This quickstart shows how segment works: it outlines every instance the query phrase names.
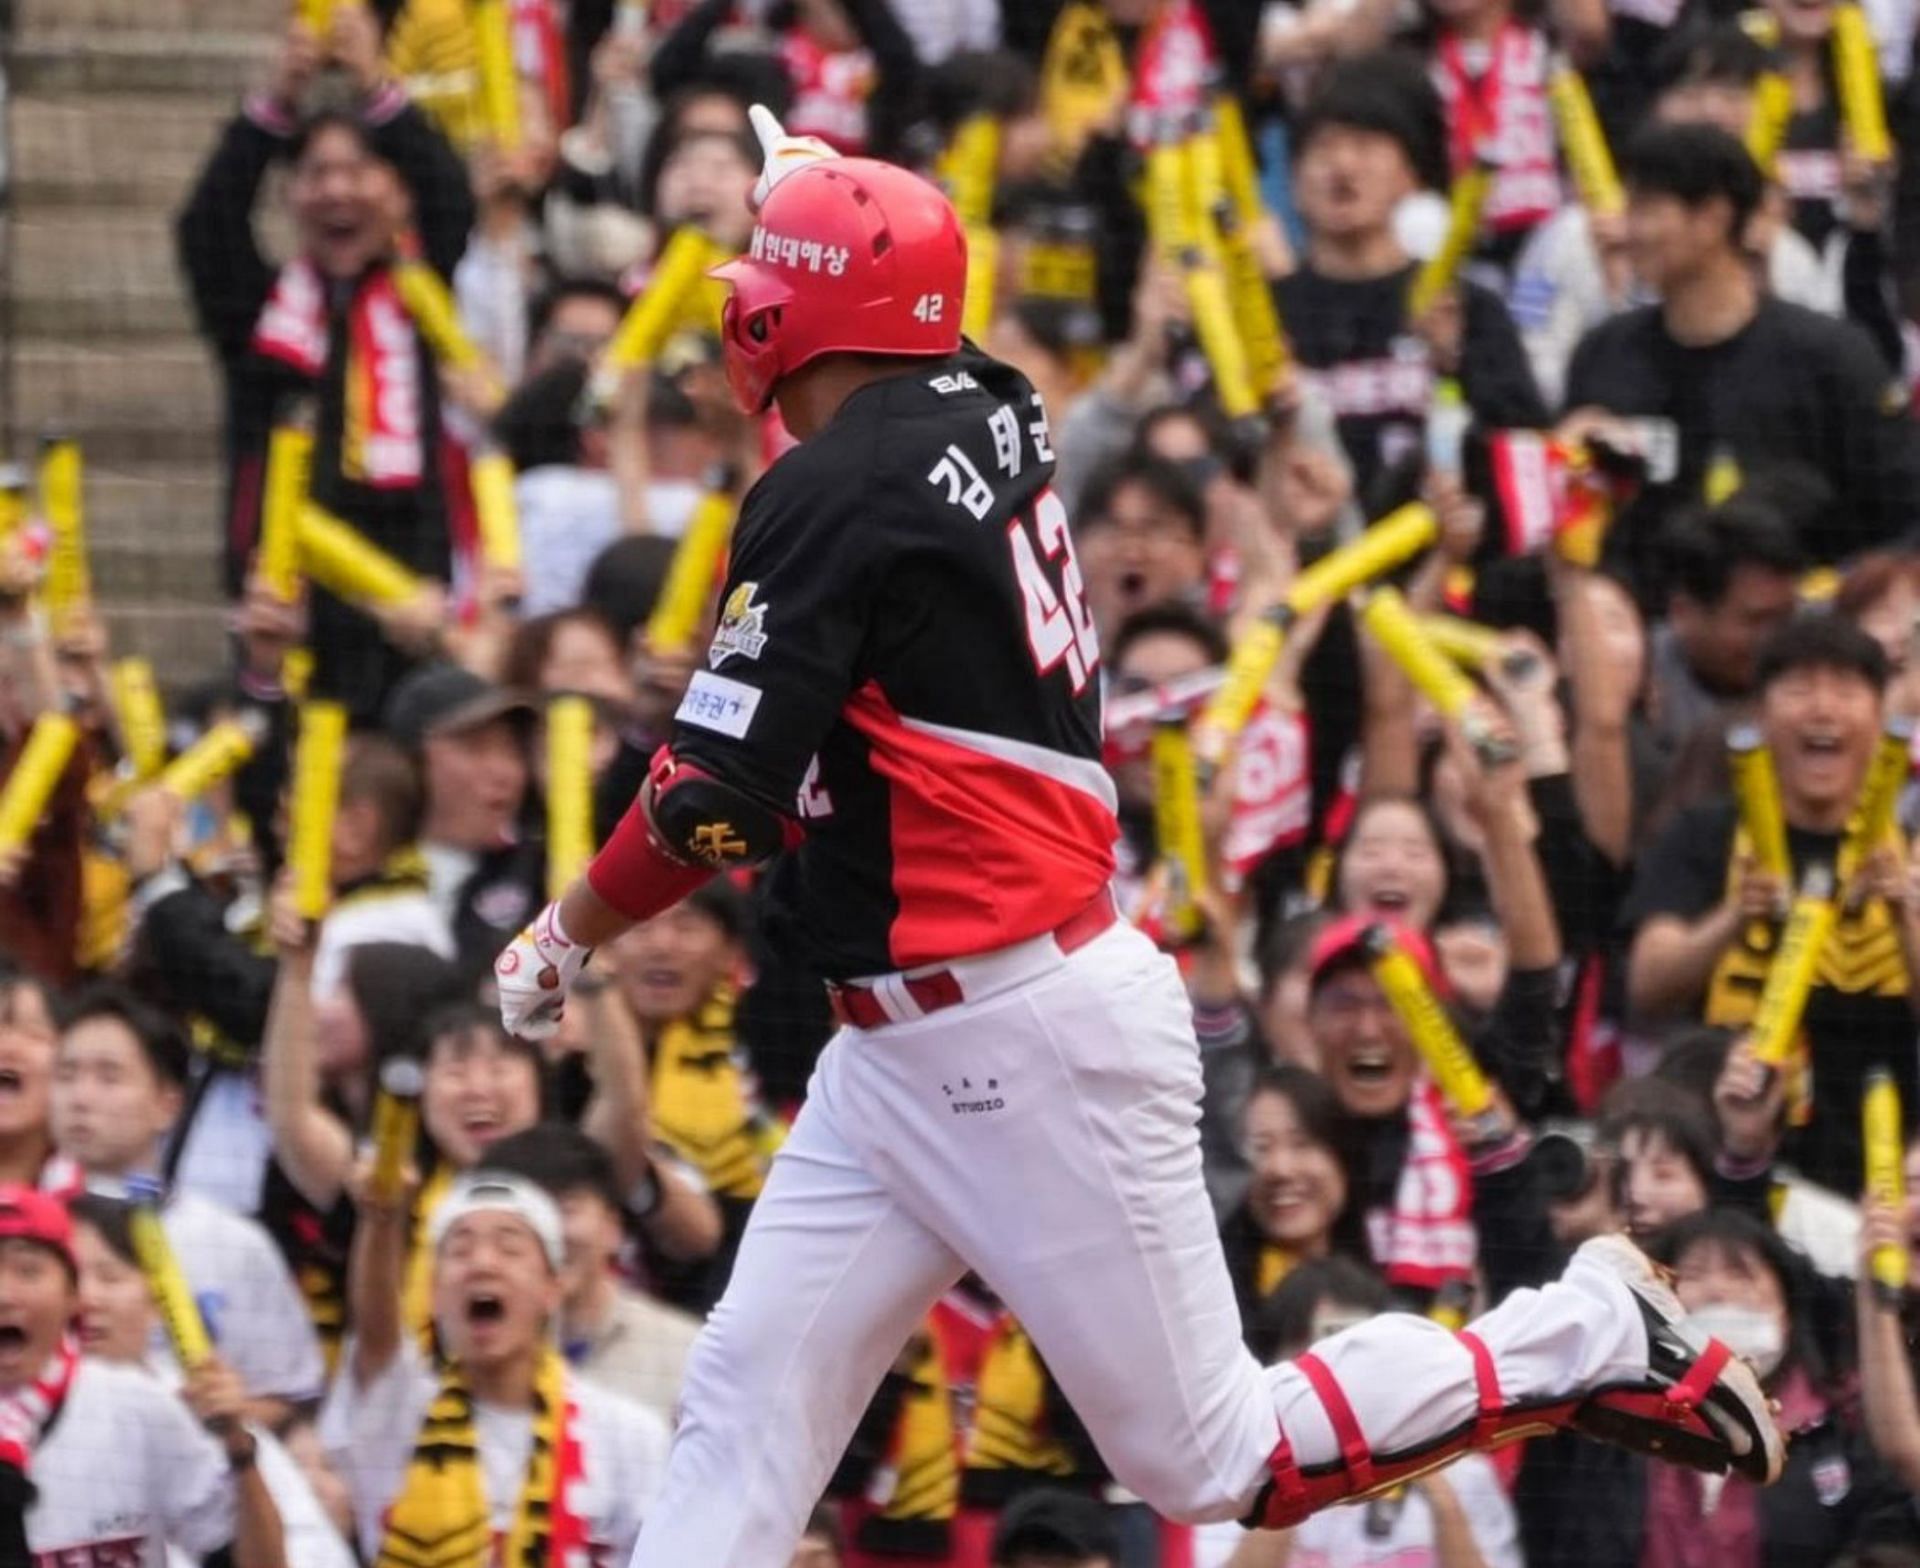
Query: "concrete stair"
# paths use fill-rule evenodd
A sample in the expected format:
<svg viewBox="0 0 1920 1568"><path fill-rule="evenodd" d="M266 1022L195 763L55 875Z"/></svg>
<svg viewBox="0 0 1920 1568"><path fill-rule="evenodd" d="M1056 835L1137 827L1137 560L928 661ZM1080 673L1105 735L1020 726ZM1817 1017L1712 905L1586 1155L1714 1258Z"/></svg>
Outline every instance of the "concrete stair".
<svg viewBox="0 0 1920 1568"><path fill-rule="evenodd" d="M286 0L17 0L7 131L14 208L4 267L11 423L0 449L28 459L41 432L53 426L77 435L86 454L89 539L96 583L117 651L151 658L164 686L175 692L213 673L223 661L221 400L213 362L198 336L174 259L172 218L242 93L262 76L287 13Z"/></svg>

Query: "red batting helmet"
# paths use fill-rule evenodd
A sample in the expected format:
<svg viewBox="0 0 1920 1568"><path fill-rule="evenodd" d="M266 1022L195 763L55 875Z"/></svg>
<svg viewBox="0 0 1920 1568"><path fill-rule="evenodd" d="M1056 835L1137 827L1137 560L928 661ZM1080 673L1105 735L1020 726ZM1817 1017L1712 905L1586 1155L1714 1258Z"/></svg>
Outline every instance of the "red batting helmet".
<svg viewBox="0 0 1920 1568"><path fill-rule="evenodd" d="M712 272L733 286L722 320L729 384L742 407L755 414L766 409L777 381L832 351L934 357L953 353L959 346L967 259L964 239L952 205L933 184L898 166L870 159L833 158L799 168L776 183L761 209L747 253Z"/></svg>

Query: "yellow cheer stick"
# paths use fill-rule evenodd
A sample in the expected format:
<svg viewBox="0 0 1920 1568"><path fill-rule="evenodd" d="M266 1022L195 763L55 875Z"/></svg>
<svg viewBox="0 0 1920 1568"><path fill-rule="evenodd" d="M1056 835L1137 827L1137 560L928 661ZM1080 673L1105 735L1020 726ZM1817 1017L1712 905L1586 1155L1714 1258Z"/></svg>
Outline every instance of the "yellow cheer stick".
<svg viewBox="0 0 1920 1568"><path fill-rule="evenodd" d="M313 442L312 434L304 425L290 422L276 425L270 433L260 539L255 569L268 590L285 603L294 601L299 595L301 575L298 529L301 510L308 498Z"/></svg>
<svg viewBox="0 0 1920 1568"><path fill-rule="evenodd" d="M1209 251L1202 232L1202 213L1196 210L1194 198L1196 139L1179 142L1163 140L1148 150L1146 167L1148 227L1156 248L1181 275L1196 336L1211 371L1221 408L1230 418L1244 418L1259 413L1260 402L1254 388L1248 357L1235 324L1225 280Z"/></svg>
<svg viewBox="0 0 1920 1568"><path fill-rule="evenodd" d="M1265 209L1259 194L1257 168L1239 99L1234 93L1224 92L1214 96L1211 107L1215 133L1219 145L1224 181L1228 195L1242 224L1249 227L1259 219Z"/></svg>
<svg viewBox="0 0 1920 1568"><path fill-rule="evenodd" d="M1410 285L1407 308L1408 317L1416 321L1427 314L1456 281L1477 240L1482 214L1493 184L1494 167L1484 159L1479 159L1452 184L1449 223L1439 250L1419 267Z"/></svg>
<svg viewBox="0 0 1920 1568"><path fill-rule="evenodd" d="M43 444L38 471L38 485L41 510L51 538L43 594L47 609L57 626L73 609L91 598L91 582L86 543L83 500L83 458L78 442L58 437Z"/></svg>
<svg viewBox="0 0 1920 1568"><path fill-rule="evenodd" d="M1886 1068L1875 1068L1867 1075L1861 1104L1864 1189L1869 1198L1904 1216L1906 1197L1902 1103L1897 1084ZM1885 1306L1898 1307L1904 1299L1910 1274L1908 1250L1904 1245L1884 1245L1875 1247L1869 1264L1875 1297Z"/></svg>
<svg viewBox="0 0 1920 1568"><path fill-rule="evenodd" d="M1839 857L1839 878L1844 884L1874 851L1886 843L1894 832L1899 795L1910 773L1913 720L1900 716L1888 716L1870 762Z"/></svg>
<svg viewBox="0 0 1920 1568"><path fill-rule="evenodd" d="M297 0L296 9L298 16L318 38L324 41L330 36L336 0Z"/></svg>
<svg viewBox="0 0 1920 1568"><path fill-rule="evenodd" d="M1866 13L1858 3L1844 3L1833 8L1831 42L1841 108L1850 147L1856 155L1871 163L1887 163L1892 153L1877 52Z"/></svg>
<svg viewBox="0 0 1920 1568"><path fill-rule="evenodd" d="M1427 637L1419 621L1397 589L1387 585L1371 591L1361 613L1361 624L1434 708L1446 718L1459 723L1468 742L1486 765L1493 766L1513 760L1513 747L1486 727L1475 684Z"/></svg>
<svg viewBox="0 0 1920 1568"><path fill-rule="evenodd" d="M130 773L135 780L143 780L156 774L166 762L166 721L152 666L145 658L127 657L114 662L108 673L110 699Z"/></svg>
<svg viewBox="0 0 1920 1568"><path fill-rule="evenodd" d="M734 506L729 491L717 487L703 496L676 547L667 576L647 624L647 643L656 654L679 652L691 641L706 609L733 524Z"/></svg>
<svg viewBox="0 0 1920 1568"><path fill-rule="evenodd" d="M1793 113L1792 87L1785 74L1776 70L1769 70L1761 74L1754 84L1748 122L1744 137L1746 148L1762 172L1770 179L1775 177L1777 158Z"/></svg>
<svg viewBox="0 0 1920 1568"><path fill-rule="evenodd" d="M301 564L305 575L325 589L348 601L374 606L402 604L416 597L423 589L423 580L347 523L310 502L299 512L298 531Z"/></svg>
<svg viewBox="0 0 1920 1568"><path fill-rule="evenodd" d="M1823 953L1837 917L1832 871L1816 863L1803 875L1776 952L1770 963L1751 1028L1755 1058L1776 1071L1789 1060Z"/></svg>
<svg viewBox="0 0 1920 1568"><path fill-rule="evenodd" d="M212 725L195 743L166 766L155 779L155 787L166 790L184 803L197 799L247 763L267 736L266 722L255 710L247 709L237 716Z"/></svg>
<svg viewBox="0 0 1920 1568"><path fill-rule="evenodd" d="M343 704L312 699L301 706L294 760L288 853L296 912L311 922L325 916L332 896L332 839L339 800L341 767L347 739L348 715Z"/></svg>
<svg viewBox="0 0 1920 1568"><path fill-rule="evenodd" d="M1198 901L1208 887L1207 858L1201 819L1198 771L1186 725L1178 721L1157 725L1151 741L1155 834L1160 854L1173 873L1169 881L1166 922L1169 934L1182 942L1196 937L1204 926L1204 913Z"/></svg>
<svg viewBox="0 0 1920 1568"><path fill-rule="evenodd" d="M653 362L702 284L708 269L718 259L719 251L704 233L690 225L676 229L659 255L645 287L630 304L594 371L589 396L595 407L604 408L612 403L622 378L632 370Z"/></svg>
<svg viewBox="0 0 1920 1568"><path fill-rule="evenodd" d="M1232 313L1257 398L1272 393L1283 378L1288 353L1271 286L1253 246L1252 233L1262 214L1252 157L1237 100L1223 94L1214 104L1210 124L1196 135L1194 167L1199 199L1216 227L1215 245L1224 274Z"/></svg>
<svg viewBox="0 0 1920 1568"><path fill-rule="evenodd" d="M1569 167L1583 205L1595 216L1614 217L1624 211L1625 197L1615 163L1583 76L1564 62L1556 67L1549 81L1549 98Z"/></svg>
<svg viewBox="0 0 1920 1568"><path fill-rule="evenodd" d="M1490 1141L1499 1132L1499 1117L1490 1083L1445 1007L1434 992L1419 962L1401 947L1390 928L1379 923L1368 927L1362 938L1371 973L1447 1103L1464 1120Z"/></svg>
<svg viewBox="0 0 1920 1568"><path fill-rule="evenodd" d="M29 513L28 488L24 470L17 464L0 465L0 539L10 536L24 523Z"/></svg>
<svg viewBox="0 0 1920 1568"><path fill-rule="evenodd" d="M505 0L473 0L470 13L477 55L480 94L486 127L497 148L507 151L517 150L523 142L523 132L518 74L515 65L509 7Z"/></svg>
<svg viewBox="0 0 1920 1568"><path fill-rule="evenodd" d="M1775 766L1758 725L1743 723L1729 728L1727 735L1729 771L1739 819L1756 860L1764 870L1784 880L1791 872L1785 826Z"/></svg>
<svg viewBox="0 0 1920 1568"><path fill-rule="evenodd" d="M24 847L39 824L46 807L71 760L79 740L79 726L69 715L49 710L37 716L17 760L0 789L0 853L12 853Z"/></svg>
<svg viewBox="0 0 1920 1568"><path fill-rule="evenodd" d="M1469 669L1484 670L1499 663L1509 650L1496 629L1461 617L1447 614L1428 614L1417 617L1421 632L1433 646L1457 663Z"/></svg>
<svg viewBox="0 0 1920 1568"><path fill-rule="evenodd" d="M421 1065L409 1057L395 1055L382 1066L371 1117L373 1161L369 1179L370 1196L389 1207L403 1200L406 1168L415 1153L419 1128L419 1104L425 1081Z"/></svg>
<svg viewBox="0 0 1920 1568"><path fill-rule="evenodd" d="M172 1343L177 1360L184 1369L191 1370L208 1361L214 1352L200 1310L168 1239L159 1212L151 1202L136 1202L129 1213L129 1229L134 1251Z"/></svg>
<svg viewBox="0 0 1920 1568"><path fill-rule="evenodd" d="M1430 546L1438 536L1438 518L1425 503L1414 502L1401 507L1300 572L1281 602L1237 636L1227 663L1225 677L1203 711L1199 723L1199 747L1204 760L1214 764L1244 728L1267 685L1283 649L1285 632L1295 621L1333 603Z"/></svg>
<svg viewBox="0 0 1920 1568"><path fill-rule="evenodd" d="M482 364L482 353L461 322L455 300L445 281L433 267L421 260L401 260L391 270L391 277L401 302L438 361L453 369L469 369Z"/></svg>
<svg viewBox="0 0 1920 1568"><path fill-rule="evenodd" d="M516 475L512 460L503 453L495 451L476 456L470 464L469 473L483 558L488 566L516 571L521 565L521 541L515 489Z"/></svg>
<svg viewBox="0 0 1920 1568"><path fill-rule="evenodd" d="M563 695L548 701L545 713L547 777L546 781L547 875L549 898L560 898L590 860L594 849L591 753L595 725L593 705L585 696Z"/></svg>

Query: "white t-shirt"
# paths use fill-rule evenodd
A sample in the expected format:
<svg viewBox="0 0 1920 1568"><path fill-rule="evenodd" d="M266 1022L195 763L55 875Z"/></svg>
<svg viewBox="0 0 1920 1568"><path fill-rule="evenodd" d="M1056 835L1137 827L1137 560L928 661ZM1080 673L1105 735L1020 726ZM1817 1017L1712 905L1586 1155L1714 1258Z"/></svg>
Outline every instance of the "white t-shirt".
<svg viewBox="0 0 1920 1568"><path fill-rule="evenodd" d="M328 1515L298 1461L271 1432L251 1421L247 1426L256 1443L257 1469L280 1517L287 1563L293 1568L358 1568L354 1555ZM136 1370L143 1371L177 1398L183 1379L180 1367L171 1355L152 1356ZM168 1568L195 1568L195 1559L175 1545L168 1546Z"/></svg>
<svg viewBox="0 0 1920 1568"><path fill-rule="evenodd" d="M550 464L521 473L515 487L522 543L523 575L522 613L531 617L578 605L589 568L602 550L622 534L619 488L610 472Z"/></svg>
<svg viewBox="0 0 1920 1568"><path fill-rule="evenodd" d="M81 1359L63 1409L34 1452L29 1475L39 1494L26 1519L29 1545L43 1568L165 1568L169 1542L195 1561L231 1543L234 1531L234 1495L224 1454L176 1395L143 1370Z"/></svg>
<svg viewBox="0 0 1920 1568"><path fill-rule="evenodd" d="M1295 1531L1287 1568L1438 1568L1432 1511L1417 1489L1409 1489L1390 1528L1378 1536L1368 1535L1369 1504L1331 1507L1306 1519ZM1443 1472L1465 1512L1473 1539L1487 1568L1524 1568L1514 1512L1492 1465L1484 1456L1468 1453ZM1238 1525L1207 1526L1196 1535L1196 1568L1217 1568L1228 1560L1246 1534Z"/></svg>
<svg viewBox="0 0 1920 1568"><path fill-rule="evenodd" d="M193 1192L175 1192L164 1205L161 1216L169 1239L219 1352L242 1378L250 1396L301 1401L318 1397L325 1384L325 1370L321 1349L305 1304L280 1252L262 1226ZM165 1350L164 1339L154 1349Z"/></svg>
<svg viewBox="0 0 1920 1568"><path fill-rule="evenodd" d="M350 1371L351 1342L320 1418L319 1433L328 1457L351 1491L361 1548L369 1561L377 1555L384 1531L384 1517L404 1478L422 1420L438 1389L437 1379L409 1337L391 1363L371 1384L357 1388ZM566 1385L576 1408L582 1474L570 1492L569 1505L583 1525L596 1562L625 1563L663 1472L669 1434L661 1417L568 1372ZM475 1403L475 1428L495 1535L510 1530L532 1444L532 1414Z"/></svg>
<svg viewBox="0 0 1920 1568"><path fill-rule="evenodd" d="M254 1215L261 1209L267 1166L272 1154L272 1135L265 1116L260 1088L253 1071L216 1069L200 1095L174 1171L173 1188L196 1192L214 1203L239 1214Z"/></svg>

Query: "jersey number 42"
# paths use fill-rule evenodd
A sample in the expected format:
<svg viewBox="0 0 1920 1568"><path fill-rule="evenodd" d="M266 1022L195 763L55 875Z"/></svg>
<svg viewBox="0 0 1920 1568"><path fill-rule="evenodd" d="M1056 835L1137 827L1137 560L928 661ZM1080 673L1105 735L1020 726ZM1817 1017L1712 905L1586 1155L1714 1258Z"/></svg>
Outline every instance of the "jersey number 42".
<svg viewBox="0 0 1920 1568"><path fill-rule="evenodd" d="M1083 690L1099 663L1098 639L1086 601L1081 572L1072 545L1065 506L1050 488L1042 492L1034 503L1030 532L1027 518L1015 517L1008 525L1007 536L1024 608L1027 637L1039 671L1045 675L1064 661L1075 696ZM1049 566L1057 568L1057 575L1050 575Z"/></svg>

